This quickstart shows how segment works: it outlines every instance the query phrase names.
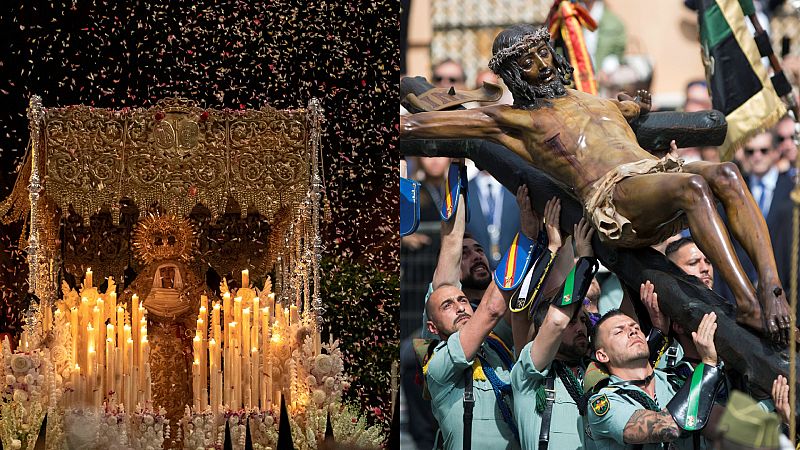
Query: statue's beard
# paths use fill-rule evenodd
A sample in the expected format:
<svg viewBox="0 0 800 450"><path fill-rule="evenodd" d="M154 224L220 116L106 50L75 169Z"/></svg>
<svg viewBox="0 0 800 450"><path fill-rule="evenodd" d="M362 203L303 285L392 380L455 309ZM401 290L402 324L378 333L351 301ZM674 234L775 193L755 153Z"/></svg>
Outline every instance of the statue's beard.
<svg viewBox="0 0 800 450"><path fill-rule="evenodd" d="M536 86L532 86L533 91L538 98L551 99L565 94L566 90L564 85L558 77L555 77L554 79L541 85Z"/></svg>
<svg viewBox="0 0 800 450"><path fill-rule="evenodd" d="M514 104L521 106L532 106L536 104L537 100L546 99L552 99L566 94L566 89L559 77L554 77L551 81L536 85L523 82L519 84L513 93L514 100Z"/></svg>

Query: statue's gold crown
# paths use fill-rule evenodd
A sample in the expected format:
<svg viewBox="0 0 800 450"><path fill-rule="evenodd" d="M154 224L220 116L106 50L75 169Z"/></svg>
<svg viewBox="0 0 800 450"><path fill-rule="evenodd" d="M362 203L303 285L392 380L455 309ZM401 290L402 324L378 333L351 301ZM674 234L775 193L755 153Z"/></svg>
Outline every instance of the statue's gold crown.
<svg viewBox="0 0 800 450"><path fill-rule="evenodd" d="M163 215L150 214L138 222L133 233L133 248L135 256L146 265L158 261L179 259L185 261L190 259L194 240L194 231L188 220L172 215Z"/></svg>

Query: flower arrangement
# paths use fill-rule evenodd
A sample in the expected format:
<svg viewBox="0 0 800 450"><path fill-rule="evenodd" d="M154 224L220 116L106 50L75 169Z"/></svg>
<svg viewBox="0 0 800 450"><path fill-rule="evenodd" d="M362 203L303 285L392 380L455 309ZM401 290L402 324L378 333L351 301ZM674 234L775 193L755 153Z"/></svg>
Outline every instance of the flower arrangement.
<svg viewBox="0 0 800 450"><path fill-rule="evenodd" d="M379 448L384 439L383 429L378 425L369 426L364 415L359 414L358 409L351 405L335 402L319 408L315 403L308 407L303 415L296 417L290 417L290 422L292 426L292 435L295 450L316 450L320 441L324 440L328 414L330 415L333 434L335 441L344 447L369 448Z"/></svg>
<svg viewBox="0 0 800 450"><path fill-rule="evenodd" d="M0 437L5 448L19 449L24 448L33 448L43 420L50 405L54 405L61 396L60 380L57 380L50 361L49 350L38 350L22 353L12 353L8 340L4 340L2 346L2 377L3 381L2 400L0 407Z"/></svg>
<svg viewBox="0 0 800 450"><path fill-rule="evenodd" d="M162 408L158 410L151 408L146 408L139 405L136 410L131 416L130 424L131 448L134 450L157 450L162 448L165 439L169 439L170 429L166 415L166 410Z"/></svg>

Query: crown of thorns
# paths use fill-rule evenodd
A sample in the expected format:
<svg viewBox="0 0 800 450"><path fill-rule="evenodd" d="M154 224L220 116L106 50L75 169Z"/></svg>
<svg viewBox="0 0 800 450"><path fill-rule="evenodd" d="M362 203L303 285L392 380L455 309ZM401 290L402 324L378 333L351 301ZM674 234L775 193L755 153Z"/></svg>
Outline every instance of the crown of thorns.
<svg viewBox="0 0 800 450"><path fill-rule="evenodd" d="M517 56L523 52L526 51L541 41L548 42L550 41L550 35L548 31L545 27L541 27L533 33L529 33L523 36L518 42L495 53L489 63L489 68L496 73L500 67L504 64L507 59Z"/></svg>

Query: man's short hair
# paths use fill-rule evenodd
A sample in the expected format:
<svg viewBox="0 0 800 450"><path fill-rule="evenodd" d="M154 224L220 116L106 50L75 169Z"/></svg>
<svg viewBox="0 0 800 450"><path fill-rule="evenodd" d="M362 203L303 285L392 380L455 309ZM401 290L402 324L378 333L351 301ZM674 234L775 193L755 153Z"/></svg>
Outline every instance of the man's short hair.
<svg viewBox="0 0 800 450"><path fill-rule="evenodd" d="M670 255L676 252L685 245L689 244L694 243L693 239L690 237L683 237L679 239L668 244L665 250L665 256L670 257Z"/></svg>
<svg viewBox="0 0 800 450"><path fill-rule="evenodd" d="M608 319L618 316L622 315L629 316L622 311L618 309L612 309L603 315L593 327L590 333L590 342L592 359L594 359L594 354L598 348L597 344L600 326Z"/></svg>

